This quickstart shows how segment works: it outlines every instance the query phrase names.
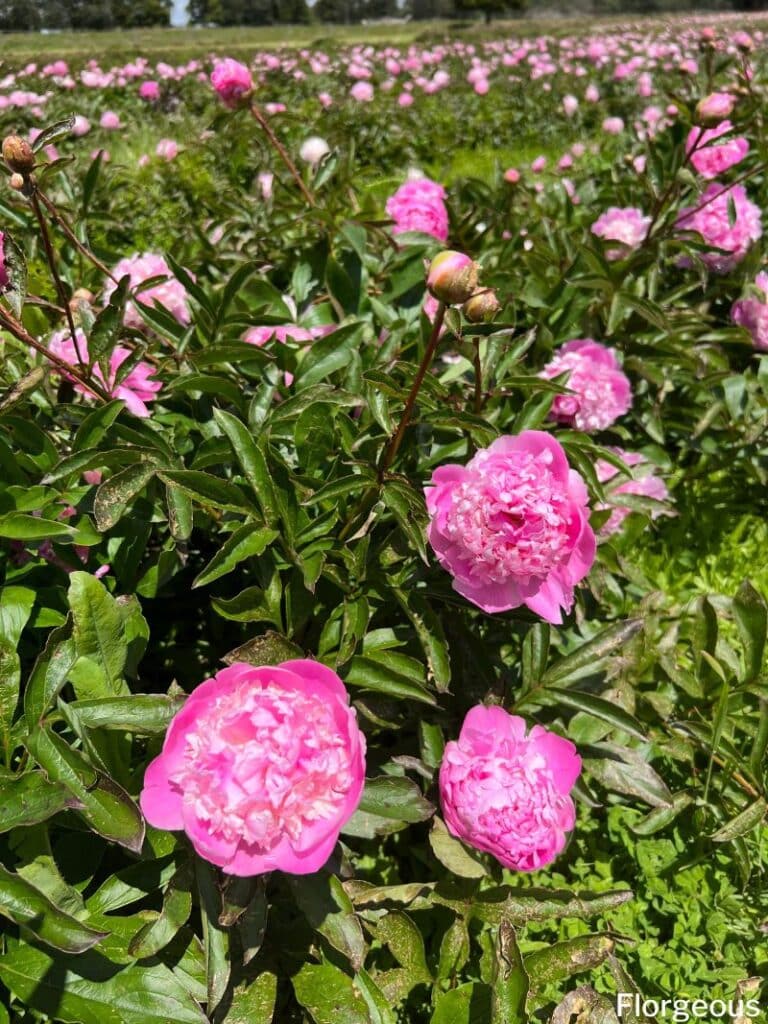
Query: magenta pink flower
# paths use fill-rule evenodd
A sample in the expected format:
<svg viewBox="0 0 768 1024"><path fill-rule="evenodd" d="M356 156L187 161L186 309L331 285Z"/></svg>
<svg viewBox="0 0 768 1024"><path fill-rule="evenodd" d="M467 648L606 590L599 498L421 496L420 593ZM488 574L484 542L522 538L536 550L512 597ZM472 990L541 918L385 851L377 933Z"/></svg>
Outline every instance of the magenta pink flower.
<svg viewBox="0 0 768 1024"><path fill-rule="evenodd" d="M731 318L733 322L749 331L755 348L762 351L768 351L768 273L761 272L756 275L754 284L763 294L762 301L758 296L751 295L736 301L733 305L731 311Z"/></svg>
<svg viewBox="0 0 768 1024"><path fill-rule="evenodd" d="M581 761L574 744L537 724L527 734L524 718L511 715L501 707L478 705L469 711L463 723L458 741L449 741L446 745L439 776L441 803L447 827L453 835L479 850L491 853L504 867L520 871L533 871L550 864L564 848L567 834L575 825L575 809L570 792L581 771Z"/></svg>
<svg viewBox="0 0 768 1024"><path fill-rule="evenodd" d="M474 456L466 466L451 464L438 467L425 491L427 508L431 518L427 537L441 565L453 575L453 588L486 612L501 612L524 605L549 622L561 623L561 610L571 611L574 586L586 576L595 558L596 541L589 523L588 495L581 476L570 468L562 446L547 432L528 430L516 436L502 436Z"/></svg>
<svg viewBox="0 0 768 1024"><path fill-rule="evenodd" d="M651 218L643 213L641 209L630 207L625 208L609 207L591 226L592 233L601 238L621 243L621 248L606 250L606 257L611 260L619 259L629 254L630 250L639 246L644 240L651 222Z"/></svg>
<svg viewBox="0 0 768 1024"><path fill-rule="evenodd" d="M408 179L386 202L386 211L395 222L391 231L395 235L411 231L416 231L431 235L441 241L446 241L448 236L448 213L444 201L446 193L443 186L425 177Z"/></svg>
<svg viewBox="0 0 768 1024"><path fill-rule="evenodd" d="M130 285L132 290L140 289L135 293L140 301L149 306L162 305L181 323L185 325L189 323L191 318L188 303L188 293L182 284L174 277L170 267L162 255L151 253L131 255L119 261L113 269L113 277L119 281L122 276L126 275L130 276ZM130 301L126 307L125 324L132 327L141 328L144 322L134 304ZM106 280L104 291L104 301L108 302L117 285L110 279ZM161 276L169 279L145 289L140 288L144 281Z"/></svg>
<svg viewBox="0 0 768 1024"><path fill-rule="evenodd" d="M737 184L726 188L718 182L711 182L694 206L680 210L675 226L685 231L698 233L706 245L726 252L703 253L699 256L707 266L716 273L726 273L742 260L752 244L762 236L761 210L749 200L745 187ZM731 211L736 215L731 223Z"/></svg>
<svg viewBox="0 0 768 1024"><path fill-rule="evenodd" d="M332 670L313 660L292 660L275 667L255 667L241 662L231 665L197 687L171 722L161 753L148 767L139 803L146 818L155 827L186 832L198 854L233 875L250 876L277 869L297 875L316 871L325 864L337 841L340 831L359 805L365 774L365 741L342 680Z"/></svg>
<svg viewBox="0 0 768 1024"><path fill-rule="evenodd" d="M628 411L632 402L631 383L621 369L614 351L590 339L574 339L563 345L538 375L550 380L568 371L569 375L564 385L572 394L556 396L550 413L554 419L587 432L593 432L607 428Z"/></svg>
<svg viewBox="0 0 768 1024"><path fill-rule="evenodd" d="M713 141L729 134L734 129L730 121L724 121L718 127L710 129L692 128L687 137L686 150L690 155L690 160L696 171L706 179L712 179L742 161L749 151L749 144L745 137L737 136L714 145Z"/></svg>
<svg viewBox="0 0 768 1024"><path fill-rule="evenodd" d="M669 500L669 492L665 482L659 477L654 475L654 466L640 453L625 451L619 448L613 448L614 453L629 467L634 469L632 478L621 476L618 469L612 464L599 458L594 465L599 482L610 484L606 489L607 495L615 502L618 495L625 494L647 497L662 502ZM599 530L601 535L608 536L619 531L625 519L632 511L629 507L612 505L596 505L597 510L611 509L610 517ZM652 520L666 513L659 507L650 513Z"/></svg>
<svg viewBox="0 0 768 1024"><path fill-rule="evenodd" d="M215 62L214 68L210 76L212 86L226 106L233 109L240 105L244 97L253 90L253 82L251 72L245 65L231 58L227 58Z"/></svg>
<svg viewBox="0 0 768 1024"><path fill-rule="evenodd" d="M139 96L143 99L152 102L157 101L160 97L160 86L158 82L153 80L147 80L142 82L139 88Z"/></svg>
<svg viewBox="0 0 768 1024"><path fill-rule="evenodd" d="M123 400L131 413L138 417L146 418L151 415L146 403L154 400L162 385L160 381L152 379L156 370L148 363L140 360L119 384L114 383L120 367L132 353L129 348L119 345L114 348L110 358L109 378L106 382L99 364L93 366L92 375L109 393L111 397ZM77 350L68 331L63 330L55 333L48 343L48 349L65 362L74 367L78 366ZM85 361L89 358L87 340L82 330L78 328L75 333L80 351ZM74 382L74 391L92 398L92 393L68 374L61 374L67 379Z"/></svg>
<svg viewBox="0 0 768 1024"><path fill-rule="evenodd" d="M359 102L371 102L374 97L374 86L369 82L361 80L355 83L350 90L350 97Z"/></svg>

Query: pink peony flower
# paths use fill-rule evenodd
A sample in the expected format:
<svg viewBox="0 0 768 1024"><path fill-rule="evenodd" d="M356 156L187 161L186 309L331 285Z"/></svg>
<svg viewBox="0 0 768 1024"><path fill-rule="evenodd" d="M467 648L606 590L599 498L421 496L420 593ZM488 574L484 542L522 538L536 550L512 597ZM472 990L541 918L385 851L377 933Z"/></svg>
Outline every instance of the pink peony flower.
<svg viewBox="0 0 768 1024"><path fill-rule="evenodd" d="M707 179L712 179L742 161L749 151L749 144L745 137L739 136L728 139L716 145L709 144L734 130L730 121L724 121L717 128L705 129L694 127L687 136L686 150L690 155L690 160L697 172Z"/></svg>
<svg viewBox="0 0 768 1024"><path fill-rule="evenodd" d="M762 351L768 351L768 273L759 272L755 280L755 286L763 292L763 299L753 296L749 296L736 301L733 305L731 311L731 318L733 322L749 331L755 348Z"/></svg>
<svg viewBox="0 0 768 1024"><path fill-rule="evenodd" d="M410 231L418 231L431 235L441 241L446 241L448 236L448 213L444 201L446 193L443 186L427 178L408 179L386 202L386 211L395 222L391 230L394 235Z"/></svg>
<svg viewBox="0 0 768 1024"><path fill-rule="evenodd" d="M613 135L621 134L625 127L623 119L617 116L613 116L604 119L602 123L602 128L605 133Z"/></svg>
<svg viewBox="0 0 768 1024"><path fill-rule="evenodd" d="M160 97L160 87L159 83L153 80L147 80L142 82L139 88L139 96L143 99L152 102L157 101Z"/></svg>
<svg viewBox="0 0 768 1024"><path fill-rule="evenodd" d="M570 373L564 385L573 394L557 395L553 403L551 414L554 419L587 432L605 429L628 411L632 401L630 382L620 367L614 351L590 339L574 339L563 345L539 374L546 379L552 379L566 372Z"/></svg>
<svg viewBox="0 0 768 1024"><path fill-rule="evenodd" d="M606 257L610 260L620 259L629 254L629 250L633 249L641 245L645 238L652 219L644 214L641 209L629 207L627 208L609 207L591 226L592 233L600 238L621 243L621 248L606 250Z"/></svg>
<svg viewBox="0 0 768 1024"><path fill-rule="evenodd" d="M355 83L350 90L349 96L358 102L371 102L374 97L374 87L368 81L360 80Z"/></svg>
<svg viewBox="0 0 768 1024"><path fill-rule="evenodd" d="M142 303L149 305L161 304L181 323L187 325L190 321L190 311L188 305L188 293L182 284L174 277L170 268L165 259L160 254L144 253L130 256L119 261L113 269L113 275L119 281L122 276L129 275L131 288L137 291L137 296ZM134 304L129 302L126 308L125 325L139 328L143 326L144 322ZM143 282L157 276L167 276L168 280L145 289L140 288ZM104 291L104 301L108 302L116 286L111 279L107 279Z"/></svg>
<svg viewBox="0 0 768 1024"><path fill-rule="evenodd" d="M113 349L110 359L109 379L105 381L101 368L97 364L93 366L92 375L109 393L111 397L123 400L131 413L138 417L146 418L151 415L146 403L154 400L162 385L160 381L151 379L155 372L154 367L143 360L136 364L119 384L115 384L117 373L120 367L132 353L129 348L118 345ZM53 334L48 344L48 349L65 362L74 367L78 366L77 349L68 331L63 330ZM76 331L77 342L84 359L88 360L88 344L84 333L79 327ZM67 379L74 382L74 391L92 398L91 392L69 375L61 374Z"/></svg>
<svg viewBox="0 0 768 1024"><path fill-rule="evenodd" d="M520 180L521 176L519 170L513 167L509 167L504 173L504 178L508 183L513 184L517 184Z"/></svg>
<svg viewBox="0 0 768 1024"><path fill-rule="evenodd" d="M302 144L300 148L300 155L301 159L313 166L319 164L326 155L330 152L330 148L328 144L322 137L316 136L309 136Z"/></svg>
<svg viewBox="0 0 768 1024"><path fill-rule="evenodd" d="M550 864L564 848L567 834L575 825L575 809L570 792L581 771L581 760L573 743L536 724L526 736L526 721L497 706L477 705L469 711L463 723L458 741L448 741L439 772L440 797L446 824L452 834L477 849L491 853L504 867L520 871L533 871Z"/></svg>
<svg viewBox="0 0 768 1024"><path fill-rule="evenodd" d="M516 436L503 436L475 455L466 466L451 464L438 467L425 491L427 508L431 518L427 536L440 564L452 574L454 589L487 612L501 612L524 605L549 622L561 623L561 609L571 611L574 586L586 576L595 558L595 536L589 525L588 495L581 476L570 468L561 445L547 432L528 430Z"/></svg>
<svg viewBox="0 0 768 1024"><path fill-rule="evenodd" d="M641 453L627 452L619 448L613 450L628 467L639 467L631 479L619 475L619 470L609 462L598 458L595 464L595 470L600 483L609 483L618 477L619 482L607 489L608 494L615 502L617 495L626 494L648 497L661 502L669 499L669 492L665 482L653 473L654 467ZM597 505L598 510L611 508L610 518L604 523L599 532L604 536L612 535L619 531L625 519L632 511L629 507L610 505ZM655 519L666 513L661 509L654 509L651 513L651 518Z"/></svg>
<svg viewBox="0 0 768 1024"><path fill-rule="evenodd" d="M112 111L107 111L100 117L100 126L105 129L110 130L115 130L121 127L120 119L118 114Z"/></svg>
<svg viewBox="0 0 768 1024"><path fill-rule="evenodd" d="M325 336L333 332L336 328L335 324L317 325L307 329L296 324L289 323L284 325L274 326L256 326L248 328L242 337L243 342L261 347L273 339L284 345L289 340L297 342L308 342ZM285 372L285 385L290 387L294 379L293 373ZM293 306L293 300L289 300L289 305Z"/></svg>
<svg viewBox="0 0 768 1024"><path fill-rule="evenodd" d="M335 672L312 660L292 660L271 668L235 663L198 686L171 722L161 753L147 768L139 804L146 818L155 827L186 832L198 854L233 875L251 876L275 870L301 875L319 870L331 854L341 829L358 807L365 778L365 741L344 685Z"/></svg>
<svg viewBox="0 0 768 1024"><path fill-rule="evenodd" d="M696 105L695 116L697 123L709 126L719 123L730 116L736 103L736 97L731 94L714 92L703 99Z"/></svg>
<svg viewBox="0 0 768 1024"><path fill-rule="evenodd" d="M210 76L210 80L214 89L226 106L233 109L240 105L243 98L253 90L253 82L250 70L243 64L231 58L227 58L216 62Z"/></svg>
<svg viewBox="0 0 768 1024"><path fill-rule="evenodd" d="M696 206L680 210L675 226L685 231L698 233L707 246L725 251L725 253L704 253L699 256L707 266L716 273L726 273L743 259L751 245L761 237L762 229L760 209L749 200L745 187L739 184L726 188L717 182L711 182L698 201ZM736 217L731 224L731 210Z"/></svg>
<svg viewBox="0 0 768 1024"><path fill-rule="evenodd" d="M76 115L74 125L72 129L72 134L78 137L81 137L88 133L91 129L91 125L87 118L81 115Z"/></svg>
<svg viewBox="0 0 768 1024"><path fill-rule="evenodd" d="M171 139L161 139L158 143L155 151L157 156L168 161L173 161L178 154L179 150L178 143Z"/></svg>

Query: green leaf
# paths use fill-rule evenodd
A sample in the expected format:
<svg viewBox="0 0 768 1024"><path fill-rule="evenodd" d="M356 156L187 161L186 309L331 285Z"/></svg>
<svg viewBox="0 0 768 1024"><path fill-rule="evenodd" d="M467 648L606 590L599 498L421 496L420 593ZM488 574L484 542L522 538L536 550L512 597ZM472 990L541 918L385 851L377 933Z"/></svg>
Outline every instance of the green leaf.
<svg viewBox="0 0 768 1024"><path fill-rule="evenodd" d="M371 838L396 832L410 824L426 820L434 814L435 807L423 796L415 783L403 777L393 776L380 776L366 781L361 801L355 813L342 829L343 834L365 838Z"/></svg>
<svg viewBox="0 0 768 1024"><path fill-rule="evenodd" d="M274 486L264 453L256 443L248 428L236 417L220 409L214 409L214 417L227 437L256 498L267 525L274 526L278 520L278 506L274 491Z"/></svg>
<svg viewBox="0 0 768 1024"><path fill-rule="evenodd" d="M421 933L411 917L401 910L390 910L383 916L378 919L376 929L376 938L387 945L405 973L408 981L408 991L416 985L421 984L429 985L432 981L432 976L427 964L424 941Z"/></svg>
<svg viewBox="0 0 768 1024"><path fill-rule="evenodd" d="M64 912L27 880L0 865L0 915L10 920L15 924L26 928L45 944L68 953L81 953L95 945L109 933L91 928Z"/></svg>
<svg viewBox="0 0 768 1024"><path fill-rule="evenodd" d="M164 895L162 910L157 918L149 922L135 934L128 945L128 951L131 956L142 959L153 956L166 946L187 922L192 910L192 870L190 864L185 864L176 873L170 881Z"/></svg>
<svg viewBox="0 0 768 1024"><path fill-rule="evenodd" d="M597 781L610 790L638 798L652 806L669 808L672 801L672 796L662 779L647 762L636 755L625 760L612 757L600 759L590 758L584 760L583 765ZM634 752L626 751L630 755Z"/></svg>
<svg viewBox="0 0 768 1024"><path fill-rule="evenodd" d="M0 592L0 636L15 649L20 639L24 628L29 620L36 598L35 591L27 587L15 586L4 586Z"/></svg>
<svg viewBox="0 0 768 1024"><path fill-rule="evenodd" d="M203 941L205 954L207 985L207 1014L211 1016L224 998L229 984L231 965L229 950L229 932L219 924L221 905L221 898L218 888L215 867L196 856L195 868L203 930Z"/></svg>
<svg viewBox="0 0 768 1024"><path fill-rule="evenodd" d="M487 876L488 872L475 853L470 851L462 842L451 835L441 818L434 816L429 841L433 852L442 865L454 874L464 878L479 878Z"/></svg>
<svg viewBox="0 0 768 1024"><path fill-rule="evenodd" d="M126 697L107 698L92 700L82 700L71 702L68 707L75 712L80 722L88 728L112 730L137 734L164 733L175 715L184 705L186 698L184 694L167 695L134 694Z"/></svg>
<svg viewBox="0 0 768 1024"><path fill-rule="evenodd" d="M508 921L502 921L496 934L494 954L492 1007L491 1024L527 1024L526 1005L530 982L518 945L515 929Z"/></svg>
<svg viewBox="0 0 768 1024"><path fill-rule="evenodd" d="M0 960L0 978L19 1000L52 1020L75 1024L207 1024L207 1019L195 1001L172 971L162 963L120 966L94 950L74 956L51 955L33 946L8 938L6 952Z"/></svg>
<svg viewBox="0 0 768 1024"><path fill-rule="evenodd" d="M226 480L200 471L190 470L163 470L158 472L158 476L168 485L179 488L202 507L210 507L245 513L252 511L250 504L240 488Z"/></svg>
<svg viewBox="0 0 768 1024"><path fill-rule="evenodd" d="M10 765L11 759L11 729L19 699L21 674L21 662L13 644L0 633L0 740L6 764Z"/></svg>
<svg viewBox="0 0 768 1024"><path fill-rule="evenodd" d="M227 654L222 660L227 664L233 664L237 662L244 662L252 666L278 665L285 661L303 658L305 655L301 648L280 634L272 630L268 630L265 634L251 639Z"/></svg>
<svg viewBox="0 0 768 1024"><path fill-rule="evenodd" d="M768 628L768 606L764 598L748 581L744 580L732 602L733 613L744 645L745 669L745 680L749 682L757 678L763 670L763 666Z"/></svg>
<svg viewBox="0 0 768 1024"><path fill-rule="evenodd" d="M107 776L96 772L81 753L73 749L57 734L49 730L38 728L27 737L26 744L30 752L52 782L59 782L66 786L82 806L77 811L97 833L135 853L139 853L143 844L145 827L141 813L129 796L119 785Z"/></svg>
<svg viewBox="0 0 768 1024"><path fill-rule="evenodd" d="M554 684L569 684L583 677L595 674L609 657L622 649L643 627L643 619L629 619L606 628L574 652L559 660L545 672L541 678L541 686L548 686Z"/></svg>
<svg viewBox="0 0 768 1024"><path fill-rule="evenodd" d="M613 727L643 741L647 740L639 722L619 705L606 699L578 691L571 691L549 686L546 690L540 689L532 699L549 706L563 705L585 713L601 721L607 722Z"/></svg>
<svg viewBox="0 0 768 1024"><path fill-rule="evenodd" d="M429 1024L490 1024L492 1010L492 995L490 987L479 982L468 982L438 996L434 1011Z"/></svg>
<svg viewBox="0 0 768 1024"><path fill-rule="evenodd" d="M549 654L550 642L550 627L548 623L541 622L533 625L529 628L523 643L522 656L522 677L525 691L532 688L540 682L545 672Z"/></svg>
<svg viewBox="0 0 768 1024"><path fill-rule="evenodd" d="M75 125L75 115L71 114L67 117L59 120L51 124L41 131L32 144L32 151L36 153L40 152L47 146L71 132Z"/></svg>
<svg viewBox="0 0 768 1024"><path fill-rule="evenodd" d="M294 386L296 394L309 387L322 381L335 372L348 366L351 351L359 346L363 329L361 324L351 324L340 328L325 337L315 341L308 350L299 365Z"/></svg>
<svg viewBox="0 0 768 1024"><path fill-rule="evenodd" d="M251 981L247 981L234 990L231 1003L222 1024L269 1024L273 1021L277 992L277 976L269 970L263 970Z"/></svg>
<svg viewBox="0 0 768 1024"><path fill-rule="evenodd" d="M15 540L39 541L51 539L57 537L73 537L76 532L73 528L58 520L49 520L39 517L22 513L12 512L0 516L0 538Z"/></svg>
<svg viewBox="0 0 768 1024"><path fill-rule="evenodd" d="M123 677L127 655L123 617L116 601L103 584L91 574L80 571L71 573L68 597L73 619L73 639L79 657L89 659L102 670L106 686L104 692L89 692L76 686L77 696L83 699L124 695L128 689Z"/></svg>
<svg viewBox="0 0 768 1024"><path fill-rule="evenodd" d="M6 832L19 827L27 827L38 824L63 810L80 807L79 802L64 784L48 782L43 772L33 770L16 777L0 778L0 832Z"/></svg>
<svg viewBox="0 0 768 1024"><path fill-rule="evenodd" d="M8 285L3 291L3 295L17 318L21 317L22 309L27 296L28 289L27 285L28 275L26 258L23 251L16 241L8 232L4 230L3 247L3 259L6 272L9 280Z"/></svg>
<svg viewBox="0 0 768 1024"><path fill-rule="evenodd" d="M38 724L65 684L72 667L79 658L72 635L71 616L64 625L51 631L48 637L45 648L36 661L24 692L24 712L28 727L32 729Z"/></svg>
<svg viewBox="0 0 768 1024"><path fill-rule="evenodd" d="M425 531L427 519L425 507L416 498L415 492L409 487L398 481L390 481L385 483L381 491L381 496L384 503L393 514L399 526L412 546L420 554L421 560L428 564L429 559L426 550Z"/></svg>
<svg viewBox="0 0 768 1024"><path fill-rule="evenodd" d="M292 978L295 995L298 1002L309 1013L316 1024L374 1024L366 1001L350 977L337 968L327 963L319 965L306 963Z"/></svg>
<svg viewBox="0 0 768 1024"><path fill-rule="evenodd" d="M399 603L408 617L415 630L427 661L428 670L438 692L447 692L451 679L451 669L448 645L441 619L423 595L414 590L406 591L395 588L394 593Z"/></svg>
<svg viewBox="0 0 768 1024"><path fill-rule="evenodd" d="M224 543L221 548L192 583L193 589L210 583L229 573L246 558L259 556L279 536L278 531L255 524L249 523L236 530Z"/></svg>
<svg viewBox="0 0 768 1024"><path fill-rule="evenodd" d="M715 832L710 838L715 842L728 842L749 832L761 823L768 810L768 803L764 798L759 797L733 818Z"/></svg>
<svg viewBox="0 0 768 1024"><path fill-rule="evenodd" d="M146 487L155 474L158 467L143 461L125 467L98 487L93 507L96 526L102 532L106 532L118 523L131 503Z"/></svg>
<svg viewBox="0 0 768 1024"><path fill-rule="evenodd" d="M125 407L125 403L119 399L115 399L90 412L86 415L76 433L72 448L74 452L81 452L87 449L95 448L102 441L121 412Z"/></svg>
<svg viewBox="0 0 768 1024"><path fill-rule="evenodd" d="M292 891L297 904L312 927L327 940L330 945L348 959L354 971L358 971L362 966L365 954L365 941L360 922L355 913L352 903L337 877L320 872L308 875L289 877Z"/></svg>
<svg viewBox="0 0 768 1024"><path fill-rule="evenodd" d="M687 808L693 801L693 797L684 791L675 794L669 807L660 807L656 808L635 824L630 825L633 832L638 835L645 836L653 835L665 828Z"/></svg>
<svg viewBox="0 0 768 1024"><path fill-rule="evenodd" d="M609 935L582 935L565 941L556 943L544 949L528 954L524 960L525 970L537 989L542 989L547 985L581 972L594 969L604 962L614 949L614 941Z"/></svg>
<svg viewBox="0 0 768 1024"><path fill-rule="evenodd" d="M411 699L431 705L436 703L434 696L423 687L391 666L362 654L351 659L345 680L348 684L402 699Z"/></svg>

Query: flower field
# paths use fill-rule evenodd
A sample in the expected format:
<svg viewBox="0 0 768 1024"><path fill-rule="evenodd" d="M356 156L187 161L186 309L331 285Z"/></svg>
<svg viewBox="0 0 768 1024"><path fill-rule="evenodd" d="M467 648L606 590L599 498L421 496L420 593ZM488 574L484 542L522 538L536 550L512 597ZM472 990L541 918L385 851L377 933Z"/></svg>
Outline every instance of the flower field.
<svg viewBox="0 0 768 1024"><path fill-rule="evenodd" d="M173 62L130 52L115 60L77 54L0 67L4 183L0 197L0 553L0 1024L527 1024L615 1024L687 1019L669 1000L706 1000L711 1019L758 1020L768 1004L768 675L768 252L766 248L768 21L714 15L710 19L571 25L558 31L430 29L410 40L207 51Z"/></svg>

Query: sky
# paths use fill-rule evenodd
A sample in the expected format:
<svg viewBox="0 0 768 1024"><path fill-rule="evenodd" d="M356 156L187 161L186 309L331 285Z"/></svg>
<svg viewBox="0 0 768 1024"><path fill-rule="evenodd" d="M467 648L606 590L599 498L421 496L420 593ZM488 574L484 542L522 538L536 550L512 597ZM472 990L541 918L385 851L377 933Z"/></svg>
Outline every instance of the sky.
<svg viewBox="0 0 768 1024"><path fill-rule="evenodd" d="M187 21L187 0L173 0L173 7L171 19L171 23L174 25L186 25Z"/></svg>

